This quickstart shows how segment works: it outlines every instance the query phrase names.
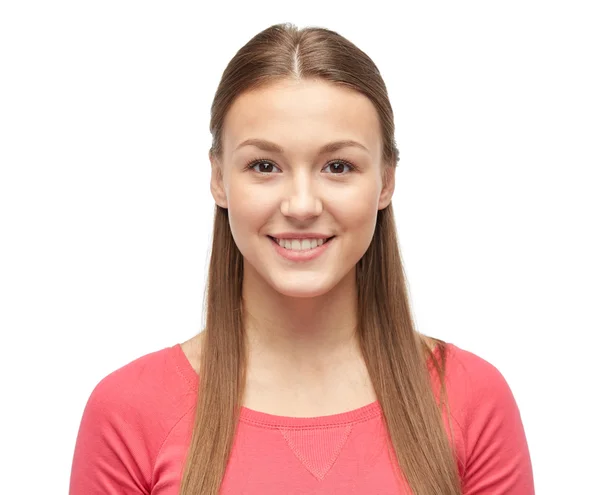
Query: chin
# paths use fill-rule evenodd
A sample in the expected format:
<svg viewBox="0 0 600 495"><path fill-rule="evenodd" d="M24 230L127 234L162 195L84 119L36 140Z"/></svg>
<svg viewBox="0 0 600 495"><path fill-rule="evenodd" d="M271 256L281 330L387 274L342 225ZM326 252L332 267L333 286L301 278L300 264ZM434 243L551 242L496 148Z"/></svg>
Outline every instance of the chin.
<svg viewBox="0 0 600 495"><path fill-rule="evenodd" d="M312 298L321 296L328 293L331 289L331 287L327 287L319 288L314 286L306 287L301 286L297 285L274 285L273 289L282 295L293 298Z"/></svg>
<svg viewBox="0 0 600 495"><path fill-rule="evenodd" d="M298 298L312 298L321 296L331 291L335 285L331 280L324 280L320 277L315 280L315 277L308 277L304 280L299 280L300 276L296 275L293 281L291 276L286 280L277 277L277 279L271 278L268 281L269 285L278 293L287 297Z"/></svg>

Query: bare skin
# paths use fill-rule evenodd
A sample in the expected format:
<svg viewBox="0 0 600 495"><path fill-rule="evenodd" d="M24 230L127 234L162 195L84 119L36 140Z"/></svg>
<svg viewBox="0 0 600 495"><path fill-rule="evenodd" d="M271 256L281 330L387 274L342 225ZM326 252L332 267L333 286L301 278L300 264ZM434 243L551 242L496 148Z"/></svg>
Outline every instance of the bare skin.
<svg viewBox="0 0 600 495"><path fill-rule="evenodd" d="M284 382L276 377L276 373L270 371L263 366L250 363L243 405L248 408L270 414L297 417L307 417L336 414L359 408L376 401L376 396L362 358L355 353L350 352L343 358L338 359L337 363L329 367L327 373L306 378L306 383L298 382ZM184 353L196 373L200 374L200 358L203 338L205 334L202 332L181 344ZM424 335L425 341L430 350L434 350L436 342Z"/></svg>

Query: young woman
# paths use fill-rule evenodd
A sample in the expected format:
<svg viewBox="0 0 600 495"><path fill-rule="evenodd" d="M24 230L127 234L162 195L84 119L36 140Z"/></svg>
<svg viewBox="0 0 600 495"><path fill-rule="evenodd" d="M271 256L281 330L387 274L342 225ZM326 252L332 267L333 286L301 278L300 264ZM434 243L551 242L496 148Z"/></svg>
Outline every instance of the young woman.
<svg viewBox="0 0 600 495"><path fill-rule="evenodd" d="M71 475L71 494L233 495L304 494L532 495L534 491L531 461L519 410L506 380L493 365L460 347L416 332L411 315L391 205L398 153L395 143L393 113L381 75L370 58L340 34L321 28L301 29L287 24L273 26L256 35L237 53L224 72L212 106L211 190L216 206L208 286L206 329L190 340L143 356L105 377L95 388L86 406L76 444Z"/></svg>

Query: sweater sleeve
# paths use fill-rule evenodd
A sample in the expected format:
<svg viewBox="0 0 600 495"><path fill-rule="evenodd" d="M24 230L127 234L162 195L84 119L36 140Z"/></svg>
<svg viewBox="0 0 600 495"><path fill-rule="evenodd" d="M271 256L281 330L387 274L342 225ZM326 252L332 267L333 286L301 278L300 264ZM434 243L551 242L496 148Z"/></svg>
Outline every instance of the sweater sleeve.
<svg viewBox="0 0 600 495"><path fill-rule="evenodd" d="M466 464L463 479L463 495L534 495L534 487L532 467L527 441L518 406L507 382L498 369L480 357L469 353L467 370L468 396L468 408L466 412L465 444L466 452Z"/></svg>
<svg viewBox="0 0 600 495"><path fill-rule="evenodd" d="M71 471L69 495L135 495L148 494L151 474L150 455L143 431L137 401L130 387L122 379L122 373L112 373L99 382L92 392L85 406L76 441Z"/></svg>

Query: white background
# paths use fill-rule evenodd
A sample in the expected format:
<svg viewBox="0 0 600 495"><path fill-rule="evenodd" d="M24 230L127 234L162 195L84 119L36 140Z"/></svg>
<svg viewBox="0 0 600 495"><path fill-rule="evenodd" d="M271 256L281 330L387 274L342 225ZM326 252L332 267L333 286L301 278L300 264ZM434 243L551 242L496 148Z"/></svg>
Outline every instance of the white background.
<svg viewBox="0 0 600 495"><path fill-rule="evenodd" d="M598 494L598 400L599 264L600 19L594 2L563 1L441 2L250 2L234 5L223 2L75 1L32 2L3 1L0 8L0 300L2 416L2 494L67 494L74 444L85 402L99 379L136 358L190 338L202 328L202 304L214 202L209 191L209 108L223 69L237 50L259 31L279 21L337 30L372 57L384 76L395 113L400 159L394 205L418 329L475 353L495 365L507 379L519 405L530 448L537 494Z"/></svg>

